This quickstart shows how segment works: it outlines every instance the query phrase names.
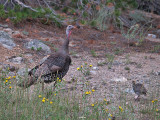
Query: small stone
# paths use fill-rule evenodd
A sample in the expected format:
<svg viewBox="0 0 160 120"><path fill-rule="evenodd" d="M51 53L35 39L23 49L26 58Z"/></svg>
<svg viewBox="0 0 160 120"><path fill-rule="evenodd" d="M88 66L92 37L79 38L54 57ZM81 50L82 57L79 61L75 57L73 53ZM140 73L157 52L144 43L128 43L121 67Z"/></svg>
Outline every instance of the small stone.
<svg viewBox="0 0 160 120"><path fill-rule="evenodd" d="M8 28L8 25L4 25L0 24L0 27L7 28Z"/></svg>
<svg viewBox="0 0 160 120"><path fill-rule="evenodd" d="M26 31L22 31L23 34L27 36L28 35L30 34Z"/></svg>
<svg viewBox="0 0 160 120"><path fill-rule="evenodd" d="M25 48L30 49L34 48L32 49L36 50L40 48L47 54L51 53L50 47L48 46L36 39L32 40L28 42L24 45L25 47Z"/></svg>
<svg viewBox="0 0 160 120"><path fill-rule="evenodd" d="M2 30L4 30L4 31L10 34L12 34L13 30L12 32L12 29L8 28L6 28Z"/></svg>
<svg viewBox="0 0 160 120"><path fill-rule="evenodd" d="M94 70L98 70L100 68L96 67L91 68Z"/></svg>
<svg viewBox="0 0 160 120"><path fill-rule="evenodd" d="M148 34L148 37L155 38L156 38L156 35L152 34Z"/></svg>
<svg viewBox="0 0 160 120"><path fill-rule="evenodd" d="M118 77L114 78L113 77L112 81L119 82L126 82L128 80L124 77L120 77L116 78Z"/></svg>
<svg viewBox="0 0 160 120"><path fill-rule="evenodd" d="M96 71L90 71L91 74L96 75Z"/></svg>
<svg viewBox="0 0 160 120"><path fill-rule="evenodd" d="M15 48L16 44L12 41L14 40L9 36L9 34L3 31L0 31L0 44L2 44L2 46L8 49L12 50L14 46Z"/></svg>
<svg viewBox="0 0 160 120"><path fill-rule="evenodd" d="M21 64L23 62L23 58L22 57L18 57L14 56L10 58L6 61L11 62L15 64Z"/></svg>

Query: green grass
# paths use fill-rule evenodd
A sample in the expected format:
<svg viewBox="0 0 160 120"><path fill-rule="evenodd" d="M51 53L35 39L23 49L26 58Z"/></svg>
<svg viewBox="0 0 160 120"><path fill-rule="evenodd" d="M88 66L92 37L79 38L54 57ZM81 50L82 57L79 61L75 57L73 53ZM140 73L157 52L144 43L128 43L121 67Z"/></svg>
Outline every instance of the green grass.
<svg viewBox="0 0 160 120"><path fill-rule="evenodd" d="M149 103L143 103L143 107L140 107L140 102L135 104L139 104L138 106L134 106L132 101L127 101L127 94L121 93L118 104L114 103L118 101L113 101L113 99L109 99L95 100L92 99L96 99L97 91L90 87L89 83L86 79L86 75L92 66L85 63L84 65L79 67L78 72L83 75L82 77L83 81L82 86L83 84L83 89L79 94L76 90L72 91L71 90L65 91L67 90L62 89L65 85L65 81L58 82L55 91L52 90L52 87L47 87L44 92L40 89L42 88L41 83L34 86L34 88L30 88L24 89L16 86L16 78L12 76L13 77L6 77L8 71L1 73L0 84L0 119L7 120L17 119L20 120L29 120L33 119L38 120L44 119L45 120L76 120L80 119L93 120L108 120L115 116L117 120L123 120L127 119L132 120L138 120L136 114L141 116L146 115L150 118L154 120L158 120L160 117L160 110L159 106L160 102L160 99L154 99L153 101L149 101ZM138 114L136 110L134 110L138 108ZM139 120L144 120L140 118ZM76 78L79 79L81 78Z"/></svg>
<svg viewBox="0 0 160 120"><path fill-rule="evenodd" d="M97 55L95 51L96 50L92 50L90 51L92 56L95 57L97 57Z"/></svg>

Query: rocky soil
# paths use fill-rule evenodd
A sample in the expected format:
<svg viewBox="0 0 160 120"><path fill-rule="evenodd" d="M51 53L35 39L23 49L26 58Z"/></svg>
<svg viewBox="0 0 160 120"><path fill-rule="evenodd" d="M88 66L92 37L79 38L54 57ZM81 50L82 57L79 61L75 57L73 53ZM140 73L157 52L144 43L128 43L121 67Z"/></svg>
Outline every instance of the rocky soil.
<svg viewBox="0 0 160 120"><path fill-rule="evenodd" d="M148 91L147 97L142 97L140 102L142 105L148 102L156 98L159 99L160 97L159 93L160 89L160 48L155 51L154 46L160 46L160 39L146 38L144 42L141 46L131 46L128 48L127 40L123 38L118 30L108 30L104 32L101 32L88 27L83 26L78 30L73 31L70 42L70 52L72 59L72 64L67 74L64 78L65 87L63 89L67 90L74 87L73 92L82 93L83 83L87 82L88 90L95 89L95 93L91 97L90 101L94 102L98 100L102 100L105 98L114 102L111 103L117 105L122 102L125 95L127 101L132 103L136 105L138 103L134 101L134 97L135 93L133 92L132 87L131 81L136 79L136 81L144 84ZM35 21L29 22L25 21L24 24L20 24L14 27L11 23L1 22L0 33L0 68L3 70L9 67L10 71L8 75L23 75L25 71L25 67L30 69L39 63L43 58L52 53L56 51L65 39L65 28L58 28L53 25L42 25ZM90 70L90 75L84 76L81 72L76 69L86 63L94 66ZM111 58L105 56L108 55L114 55L113 61L110 61ZM45 85L45 88L52 87L52 84L48 85ZM31 85L30 89L31 91L35 88Z"/></svg>

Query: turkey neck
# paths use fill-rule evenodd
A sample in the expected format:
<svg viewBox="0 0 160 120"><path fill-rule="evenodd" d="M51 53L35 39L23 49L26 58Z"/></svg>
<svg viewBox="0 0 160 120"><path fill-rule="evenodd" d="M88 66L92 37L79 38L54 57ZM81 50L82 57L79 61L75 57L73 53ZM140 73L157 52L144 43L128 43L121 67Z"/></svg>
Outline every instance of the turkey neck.
<svg viewBox="0 0 160 120"><path fill-rule="evenodd" d="M71 32L70 32L63 44L62 47L62 52L69 54L69 38L71 34Z"/></svg>

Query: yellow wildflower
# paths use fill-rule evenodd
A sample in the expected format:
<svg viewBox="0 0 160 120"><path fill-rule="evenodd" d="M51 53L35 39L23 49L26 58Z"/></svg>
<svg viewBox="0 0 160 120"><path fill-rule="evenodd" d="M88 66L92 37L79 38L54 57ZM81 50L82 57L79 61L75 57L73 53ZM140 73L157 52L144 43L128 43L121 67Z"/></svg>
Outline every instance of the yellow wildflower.
<svg viewBox="0 0 160 120"><path fill-rule="evenodd" d="M79 66L77 69L78 70L80 70Z"/></svg>
<svg viewBox="0 0 160 120"><path fill-rule="evenodd" d="M156 112L158 112L158 109L156 109Z"/></svg>
<svg viewBox="0 0 160 120"><path fill-rule="evenodd" d="M107 102L107 101L104 97L104 101Z"/></svg>
<svg viewBox="0 0 160 120"><path fill-rule="evenodd" d="M96 90L92 89L92 93L93 92Z"/></svg>
<svg viewBox="0 0 160 120"><path fill-rule="evenodd" d="M43 96L40 95L37 97L41 98Z"/></svg>
<svg viewBox="0 0 160 120"><path fill-rule="evenodd" d="M45 99L42 99L43 104L45 101Z"/></svg>
<svg viewBox="0 0 160 120"><path fill-rule="evenodd" d="M61 80L58 81L61 82Z"/></svg>
<svg viewBox="0 0 160 120"><path fill-rule="evenodd" d="M108 104L106 101L106 106Z"/></svg>
<svg viewBox="0 0 160 120"><path fill-rule="evenodd" d="M9 82L10 84L12 83L10 82Z"/></svg>
<svg viewBox="0 0 160 120"><path fill-rule="evenodd" d="M47 98L46 101L49 101Z"/></svg>
<svg viewBox="0 0 160 120"><path fill-rule="evenodd" d="M43 97L44 100L47 98Z"/></svg>
<svg viewBox="0 0 160 120"><path fill-rule="evenodd" d="M55 96L57 95L55 94L54 94Z"/></svg>
<svg viewBox="0 0 160 120"><path fill-rule="evenodd" d="M156 102L159 100L157 99L153 100Z"/></svg>
<svg viewBox="0 0 160 120"><path fill-rule="evenodd" d="M11 79L11 77L10 75L7 79L9 79L7 80Z"/></svg>
<svg viewBox="0 0 160 120"><path fill-rule="evenodd" d="M110 114L111 117L114 115Z"/></svg>
<svg viewBox="0 0 160 120"><path fill-rule="evenodd" d="M13 87L9 86L10 89Z"/></svg>
<svg viewBox="0 0 160 120"><path fill-rule="evenodd" d="M92 67L92 65L89 65L89 67Z"/></svg>
<svg viewBox="0 0 160 120"><path fill-rule="evenodd" d="M91 94L91 91L87 92L90 94Z"/></svg>
<svg viewBox="0 0 160 120"><path fill-rule="evenodd" d="M81 68L83 68L83 65L81 65Z"/></svg>
<svg viewBox="0 0 160 120"><path fill-rule="evenodd" d="M110 120L111 120L111 118L107 119Z"/></svg>
<svg viewBox="0 0 160 120"><path fill-rule="evenodd" d="M50 101L50 105L51 104L54 102Z"/></svg>
<svg viewBox="0 0 160 120"><path fill-rule="evenodd" d="M13 76L13 78L16 78L16 76Z"/></svg>
<svg viewBox="0 0 160 120"><path fill-rule="evenodd" d="M86 94L86 95L90 93L88 91L84 93Z"/></svg>
<svg viewBox="0 0 160 120"><path fill-rule="evenodd" d="M152 100L152 104L153 103L156 101Z"/></svg>
<svg viewBox="0 0 160 120"><path fill-rule="evenodd" d="M120 105L119 108L121 111L122 113L123 109Z"/></svg>
<svg viewBox="0 0 160 120"><path fill-rule="evenodd" d="M8 81L9 80L4 81L7 83Z"/></svg>
<svg viewBox="0 0 160 120"><path fill-rule="evenodd" d="M106 109L104 110L107 112L110 110Z"/></svg>
<svg viewBox="0 0 160 120"><path fill-rule="evenodd" d="M92 107L94 107L94 104L91 104Z"/></svg>

